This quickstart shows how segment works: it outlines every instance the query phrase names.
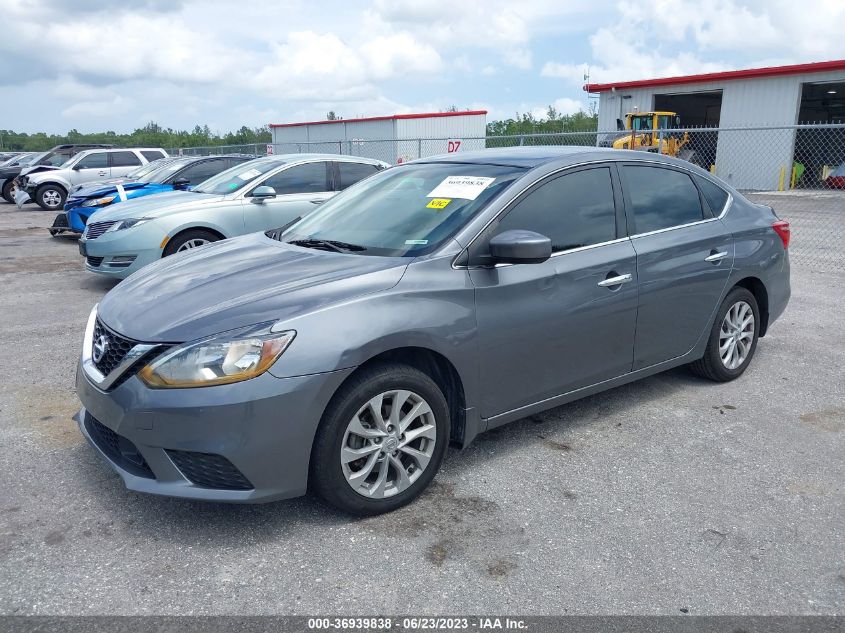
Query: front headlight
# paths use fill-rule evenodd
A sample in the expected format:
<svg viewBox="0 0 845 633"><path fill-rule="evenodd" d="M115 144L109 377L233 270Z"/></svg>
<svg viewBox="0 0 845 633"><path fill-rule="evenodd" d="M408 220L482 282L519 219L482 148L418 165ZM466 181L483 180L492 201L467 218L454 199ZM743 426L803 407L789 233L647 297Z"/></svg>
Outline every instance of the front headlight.
<svg viewBox="0 0 845 633"><path fill-rule="evenodd" d="M106 196L106 197L94 199L88 199L80 205L83 207L87 207L104 206L110 204L114 199L115 201L116 196Z"/></svg>
<svg viewBox="0 0 845 633"><path fill-rule="evenodd" d="M126 229L134 227L149 221L153 218L137 218L135 219L129 219L121 220L116 222L110 227L105 231L108 232L117 231Z"/></svg>
<svg viewBox="0 0 845 633"><path fill-rule="evenodd" d="M256 377L265 372L282 355L297 334L293 330L272 332L272 324L266 323L229 332L177 346L139 371L139 376L148 386L156 388L178 388L201 387L238 382Z"/></svg>

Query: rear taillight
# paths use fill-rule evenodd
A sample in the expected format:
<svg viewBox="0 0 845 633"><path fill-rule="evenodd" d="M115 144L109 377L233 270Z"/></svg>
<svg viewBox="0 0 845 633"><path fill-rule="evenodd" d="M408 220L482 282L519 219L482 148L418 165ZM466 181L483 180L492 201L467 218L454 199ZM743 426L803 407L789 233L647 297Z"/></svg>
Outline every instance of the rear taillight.
<svg viewBox="0 0 845 633"><path fill-rule="evenodd" d="M781 239L785 249L788 249L791 235L790 226L789 222L780 220L774 223L772 227Z"/></svg>

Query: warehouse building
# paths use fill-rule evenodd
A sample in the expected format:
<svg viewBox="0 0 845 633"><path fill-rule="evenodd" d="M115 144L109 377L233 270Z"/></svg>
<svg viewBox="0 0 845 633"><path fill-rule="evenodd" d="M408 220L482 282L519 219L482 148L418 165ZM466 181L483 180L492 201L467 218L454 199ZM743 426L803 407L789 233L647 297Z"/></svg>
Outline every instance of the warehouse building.
<svg viewBox="0 0 845 633"><path fill-rule="evenodd" d="M820 182L831 167L845 161L845 130L826 128L801 129L794 126L805 124L845 124L845 59L823 62L634 81L584 85L584 89L599 96L599 131L617 130L617 119L623 119L627 112L664 111L676 112L680 117L682 126L693 128L720 128L720 132L690 132L691 143L700 164L741 189L768 190L789 187L795 165L801 164L802 181L807 187ZM754 130L763 127L780 129Z"/></svg>
<svg viewBox="0 0 845 633"><path fill-rule="evenodd" d="M487 110L410 114L349 119L316 121L299 123L270 124L274 153L304 152L327 152L357 155L382 160L393 165L422 157L484 148L485 144Z"/></svg>

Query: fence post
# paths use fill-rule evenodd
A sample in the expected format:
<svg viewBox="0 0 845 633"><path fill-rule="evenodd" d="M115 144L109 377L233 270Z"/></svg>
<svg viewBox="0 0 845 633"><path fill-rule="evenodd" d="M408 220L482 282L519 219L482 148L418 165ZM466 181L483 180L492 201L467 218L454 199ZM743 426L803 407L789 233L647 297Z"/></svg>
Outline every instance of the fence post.
<svg viewBox="0 0 845 633"><path fill-rule="evenodd" d="M519 140L519 146L523 146L524 144L524 136L520 135Z"/></svg>
<svg viewBox="0 0 845 633"><path fill-rule="evenodd" d="M658 149L658 154L662 154L663 140L663 131L662 128L659 132Z"/></svg>
<svg viewBox="0 0 845 633"><path fill-rule="evenodd" d="M422 158L421 148L421 144L422 140L420 137L418 140L418 158Z"/></svg>

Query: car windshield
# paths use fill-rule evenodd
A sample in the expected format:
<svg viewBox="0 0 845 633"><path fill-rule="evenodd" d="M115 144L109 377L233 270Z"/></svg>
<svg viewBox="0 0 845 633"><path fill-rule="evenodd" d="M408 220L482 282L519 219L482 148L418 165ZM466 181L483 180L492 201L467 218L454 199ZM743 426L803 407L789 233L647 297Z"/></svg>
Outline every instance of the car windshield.
<svg viewBox="0 0 845 633"><path fill-rule="evenodd" d="M25 166L31 166L39 164L50 152L41 152L27 158L24 162L20 163Z"/></svg>
<svg viewBox="0 0 845 633"><path fill-rule="evenodd" d="M377 174L349 188L285 231L280 237L281 241L306 245L328 243L365 255L400 256L413 257L435 249L464 225L512 182L526 172L523 168L481 164L447 163L429 163L396 167Z"/></svg>
<svg viewBox="0 0 845 633"><path fill-rule="evenodd" d="M174 173L182 169L187 165L191 163L193 159L185 158L178 158L169 160L157 165L154 169L149 171L137 180L147 183L163 183Z"/></svg>
<svg viewBox="0 0 845 633"><path fill-rule="evenodd" d="M10 166L11 165L16 164L22 160L21 155L15 155L17 156L12 156L0 162L0 167Z"/></svg>
<svg viewBox="0 0 845 633"><path fill-rule="evenodd" d="M192 191L196 192L223 195L235 192L261 176L283 165L287 161L262 158L246 162L224 171L198 184Z"/></svg>
<svg viewBox="0 0 845 633"><path fill-rule="evenodd" d="M141 166L126 174L125 178L132 180L141 180L147 182L146 177L168 164L172 159L163 158L165 159L158 159Z"/></svg>

